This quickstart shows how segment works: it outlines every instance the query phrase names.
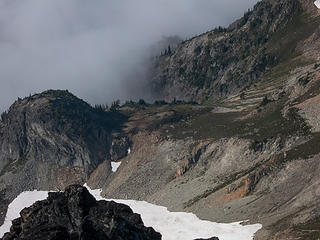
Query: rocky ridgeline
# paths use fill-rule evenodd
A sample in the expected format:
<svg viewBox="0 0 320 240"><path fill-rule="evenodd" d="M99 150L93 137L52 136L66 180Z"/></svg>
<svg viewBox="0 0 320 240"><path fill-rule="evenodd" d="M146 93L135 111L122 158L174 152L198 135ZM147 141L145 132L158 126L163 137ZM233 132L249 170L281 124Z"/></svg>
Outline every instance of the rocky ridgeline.
<svg viewBox="0 0 320 240"><path fill-rule="evenodd" d="M27 240L35 239L39 240L44 239L48 240L51 239L61 240L74 239L117 240L133 239L140 240L154 240L161 239L161 234L155 232L153 228L149 227L145 227L141 219L140 215L134 213L128 206L110 201L96 201L86 188L79 185L73 185L66 188L65 192L51 192L46 200L36 202L30 207L23 209L20 214L22 216L14 221L9 233L5 234L2 240L12 240L16 239Z"/></svg>
<svg viewBox="0 0 320 240"><path fill-rule="evenodd" d="M181 43L174 51L160 57L156 59L152 72L154 91L168 100L177 99L198 101L205 100L209 97L215 99L222 97L228 96L243 89L251 84L260 77L263 73L283 60L283 55L280 49L274 48L279 41L275 40L276 34L292 23L296 17L300 14L302 8L301 1L293 0L281 0L277 1L269 0L259 1L252 10L245 13L243 17L232 24L227 28L220 27Z"/></svg>

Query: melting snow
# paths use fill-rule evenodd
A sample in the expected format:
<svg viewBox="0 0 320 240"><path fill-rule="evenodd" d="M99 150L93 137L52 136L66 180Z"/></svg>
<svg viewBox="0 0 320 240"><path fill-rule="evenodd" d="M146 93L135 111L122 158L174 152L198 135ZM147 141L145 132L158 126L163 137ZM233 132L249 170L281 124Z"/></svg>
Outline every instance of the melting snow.
<svg viewBox="0 0 320 240"><path fill-rule="evenodd" d="M197 216L191 213L175 212L169 212L166 207L159 206L142 201L126 200L104 199L101 195L101 189L91 190L86 184L85 186L97 200L112 200L116 202L125 204L131 207L134 212L140 214L145 226L152 227L157 231L161 233L163 240L190 240L198 238L209 238L215 236L219 237L220 240L252 240L254 233L258 231L263 225L259 224L242 226L239 222L227 224L223 224L200 220Z"/></svg>
<svg viewBox="0 0 320 240"><path fill-rule="evenodd" d="M122 162L111 162L112 171L115 172L116 172L119 167L120 167L121 163Z"/></svg>
<svg viewBox="0 0 320 240"><path fill-rule="evenodd" d="M142 220L146 226L152 227L163 235L162 240L191 240L197 238L207 238L215 236L219 237L220 240L252 240L255 232L259 230L262 226L259 224L243 226L238 222L237 223L223 224L206 221L201 220L191 213L175 212L170 212L164 207L151 204L143 201L127 200L113 200L117 202L125 204L131 207L133 211L141 215ZM9 231L12 220L19 217L19 213L23 208L32 205L35 201L46 199L48 192L40 191L35 191L31 192L22 192L9 206L5 222L0 228L0 239L4 233ZM86 185L85 185L93 196L98 200L108 200L101 197L101 190L92 190Z"/></svg>
<svg viewBox="0 0 320 240"><path fill-rule="evenodd" d="M320 0L316 0L314 3L317 7L319 10L320 8Z"/></svg>
<svg viewBox="0 0 320 240"><path fill-rule="evenodd" d="M30 206L37 201L46 199L48 196L48 192L46 191L26 191L17 196L9 205L8 208L4 223L0 228L0 238L2 238L4 234L5 233L10 231L10 228L12 224L11 221L17 218L20 217L20 211L24 209L25 207L29 207Z"/></svg>

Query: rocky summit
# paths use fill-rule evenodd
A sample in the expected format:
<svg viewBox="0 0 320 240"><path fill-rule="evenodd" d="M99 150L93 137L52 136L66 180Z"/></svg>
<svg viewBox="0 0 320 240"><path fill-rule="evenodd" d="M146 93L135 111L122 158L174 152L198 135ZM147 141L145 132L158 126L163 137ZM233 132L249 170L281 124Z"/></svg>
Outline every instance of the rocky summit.
<svg viewBox="0 0 320 240"><path fill-rule="evenodd" d="M1 116L0 139L0 191L2 195L0 205L13 200L16 195L23 191L39 188L50 190L63 189L70 184L83 183L94 169L108 158L112 143L111 136L112 131L122 124L123 116L119 113L111 112L107 113L99 108L93 108L88 104L67 91L56 91L50 90L42 93L17 100L8 111ZM106 176L111 173L111 167L105 171ZM0 220L5 212L1 211Z"/></svg>
<svg viewBox="0 0 320 240"><path fill-rule="evenodd" d="M128 206L110 201L96 201L86 188L79 185L73 185L66 188L65 192L51 192L46 200L37 202L31 206L22 210L18 219L14 220L10 232L5 234L2 240L35 240L70 240L74 239L93 240L160 240L162 236L151 228L145 227L141 219L140 215L133 213Z"/></svg>

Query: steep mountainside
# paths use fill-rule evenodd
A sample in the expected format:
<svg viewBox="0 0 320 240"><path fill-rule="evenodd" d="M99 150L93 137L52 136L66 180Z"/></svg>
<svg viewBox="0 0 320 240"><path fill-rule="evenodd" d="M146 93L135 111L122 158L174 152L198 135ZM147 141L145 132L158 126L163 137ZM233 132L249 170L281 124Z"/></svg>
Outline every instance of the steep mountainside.
<svg viewBox="0 0 320 240"><path fill-rule="evenodd" d="M271 68L293 56L293 52L298 40L307 36L313 32L308 30L312 26L305 26L307 16L304 8L308 5L311 12L316 6L311 6L307 1L288 0L270 1L259 1L253 10L246 12L242 18L226 28L218 28L202 35L186 41L179 45L175 51L156 59L153 74L154 91L159 95L169 100L175 99L205 101L209 99L217 99L238 92L258 80L260 76ZM282 38L278 35L288 31L287 37ZM296 37L291 31L296 31ZM307 23L312 25L316 23Z"/></svg>
<svg viewBox="0 0 320 240"><path fill-rule="evenodd" d="M92 186L103 187L105 196L110 197L142 199L164 205L174 210L192 211L202 218L217 221L237 221L248 219L253 223L258 222L263 224L264 228L257 233L256 239L317 239L319 235L319 185L320 161L319 130L320 76L319 49L320 24L319 11L314 5L312 1L303 0L299 1L260 1L251 12L225 30L220 29L207 33L183 43L171 54L159 58L156 67L154 82L162 95L168 99L204 100L205 105L192 105L177 101L169 105L159 101L156 105L123 107L122 112L130 116L125 130L131 137L131 154L123 159L120 168L105 181L96 185L96 174L88 180ZM238 56L244 46L249 54L242 59L224 62L224 58ZM229 47L224 52L219 50L220 41ZM211 64L219 67L216 73L211 72ZM263 53L262 64L258 64L259 53ZM239 70L239 74L227 76L229 72L234 73ZM102 164L96 172L104 172ZM259 36L266 39L255 43ZM201 78L203 72L209 78ZM264 21L255 20L260 16Z"/></svg>

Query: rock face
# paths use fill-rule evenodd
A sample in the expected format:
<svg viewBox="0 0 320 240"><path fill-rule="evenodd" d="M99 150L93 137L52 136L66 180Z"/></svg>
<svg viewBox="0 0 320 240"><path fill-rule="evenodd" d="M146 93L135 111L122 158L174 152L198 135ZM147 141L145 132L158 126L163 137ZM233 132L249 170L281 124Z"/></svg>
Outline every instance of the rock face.
<svg viewBox="0 0 320 240"><path fill-rule="evenodd" d="M4 126L1 130L1 165L0 170L4 169L5 165L15 162L23 162L30 158L36 159L40 162L48 162L63 166L70 166L85 167L87 171L92 171L96 166L104 160L108 152L108 145L110 141L110 132L117 123L113 122L112 117L102 110L95 109L66 91L48 91L15 102L10 108L7 114L4 114L3 121ZM94 140L95 144L91 144Z"/></svg>
<svg viewBox="0 0 320 240"><path fill-rule="evenodd" d="M83 184L94 169L103 162L110 160L110 151L112 139L112 131L120 125L123 119L121 114L114 112L106 112L101 109L92 107L88 104L67 91L57 91L50 90L17 101L12 105L7 113L2 114L2 118L0 130L0 191L4 197L4 201L9 202L21 192L27 190L39 189L48 190L64 189L68 185L76 183ZM106 176L111 173L111 168L104 172Z"/></svg>
<svg viewBox="0 0 320 240"><path fill-rule="evenodd" d="M7 240L21 239L22 240L36 239L57 240L78 239L89 240L109 240L161 240L161 235L153 230L153 228L148 228L144 226L140 216L136 214L126 205L113 202L101 201L96 201L94 197L89 193L87 189L79 185L73 185L66 188L65 193L50 193L46 200L37 202L28 208L23 209L20 214L22 216L14 221L9 233L6 233L2 239Z"/></svg>
<svg viewBox="0 0 320 240"><path fill-rule="evenodd" d="M129 140L127 136L119 136L114 138L111 145L110 156L110 157L112 161L116 161L123 158L127 156L128 152L129 147L130 149L130 144Z"/></svg>

